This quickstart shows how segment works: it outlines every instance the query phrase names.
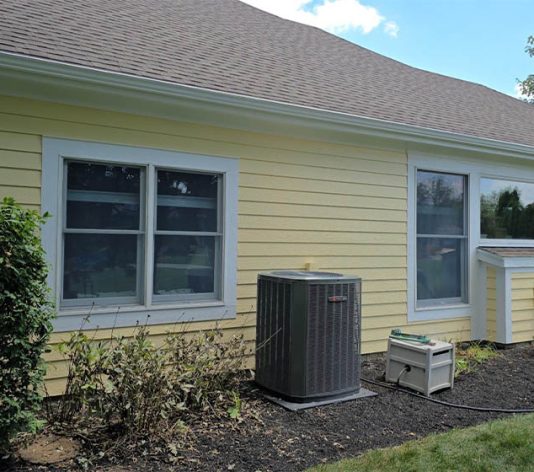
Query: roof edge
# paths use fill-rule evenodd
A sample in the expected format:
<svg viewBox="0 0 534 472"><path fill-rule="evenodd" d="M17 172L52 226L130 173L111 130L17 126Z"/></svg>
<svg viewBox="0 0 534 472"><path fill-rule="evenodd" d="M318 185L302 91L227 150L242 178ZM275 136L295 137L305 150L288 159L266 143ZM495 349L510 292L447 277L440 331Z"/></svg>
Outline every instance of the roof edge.
<svg viewBox="0 0 534 472"><path fill-rule="evenodd" d="M480 261L498 268L509 269L528 269L526 268L534 269L534 257L530 256L517 255L511 256L504 256L487 251L484 247L479 247L477 250L477 256Z"/></svg>
<svg viewBox="0 0 534 472"><path fill-rule="evenodd" d="M0 78L4 85L3 94L107 109L184 120L184 115L176 112L188 112L185 121L198 121L221 126L227 126L249 129L256 122L258 131L269 122L279 124L282 130L290 124L345 132L421 144L426 144L530 159L534 159L534 147L518 143L495 140L355 115L198 87L56 61L0 51ZM208 112L213 113L210 120L205 116ZM257 112L263 112L266 116L260 117Z"/></svg>

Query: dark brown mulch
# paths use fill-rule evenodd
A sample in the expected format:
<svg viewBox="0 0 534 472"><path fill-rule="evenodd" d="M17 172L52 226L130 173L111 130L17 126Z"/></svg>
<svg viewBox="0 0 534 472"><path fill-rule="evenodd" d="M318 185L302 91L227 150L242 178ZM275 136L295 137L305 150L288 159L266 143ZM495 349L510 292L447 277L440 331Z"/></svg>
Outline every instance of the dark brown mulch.
<svg viewBox="0 0 534 472"><path fill-rule="evenodd" d="M463 410L439 405L398 392L363 383L364 386L380 393L376 397L292 413L260 399L254 390L247 390L243 396L262 422L247 417L238 427L228 428L228 421L210 422L206 433L206 424L193 427L193 440L191 449L183 452L186 459L172 466L156 460L133 462L123 465L120 470L144 471L153 470L192 471L301 471L312 465L358 455L367 450L395 445L433 433L443 432L454 428L470 426L507 415ZM454 389L435 394L434 398L468 405L508 408L534 408L534 344L517 346L511 349L500 351L501 355L481 366L473 373L458 378ZM384 370L383 356L375 356L364 361L362 376L381 380ZM40 469L19 465L17 470L65 470L56 468ZM111 467L110 471L119 469Z"/></svg>

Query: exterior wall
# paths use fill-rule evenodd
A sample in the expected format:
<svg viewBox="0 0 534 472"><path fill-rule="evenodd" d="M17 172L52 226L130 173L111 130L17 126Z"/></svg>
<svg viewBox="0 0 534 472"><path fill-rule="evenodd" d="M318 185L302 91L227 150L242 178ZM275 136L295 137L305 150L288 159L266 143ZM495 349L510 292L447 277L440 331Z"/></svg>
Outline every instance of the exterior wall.
<svg viewBox="0 0 534 472"><path fill-rule="evenodd" d="M496 325L496 313L497 309L496 298L496 271L494 267L488 265L487 270L486 301L486 340L494 342L496 341L497 326Z"/></svg>
<svg viewBox="0 0 534 472"><path fill-rule="evenodd" d="M520 273L512 273L512 338L513 342L534 341L534 273L530 272Z"/></svg>
<svg viewBox="0 0 534 472"><path fill-rule="evenodd" d="M389 330L396 327L446 340L465 340L470 338L470 319L466 317L407 324L407 158L405 152L399 150L368 148L239 131L8 97L0 97L0 196L11 195L26 205L36 208L40 205L40 165L42 136L157 148L217 156L240 158L238 277L238 315L236 319L223 321L219 324L229 332L242 332L252 344L255 336L256 277L258 272L277 269L304 269L308 262L316 269L359 275L363 280L363 316L362 349L364 353L384 351ZM49 355L49 392L59 393L65 368L58 353L54 351ZM161 337L167 331L176 329L175 325L151 326L152 334ZM191 331L213 327L214 321L189 324L185 329ZM55 333L52 338L53 345L65 337L65 333ZM115 332L128 335L132 329L120 329ZM102 330L97 337L109 337L109 331Z"/></svg>

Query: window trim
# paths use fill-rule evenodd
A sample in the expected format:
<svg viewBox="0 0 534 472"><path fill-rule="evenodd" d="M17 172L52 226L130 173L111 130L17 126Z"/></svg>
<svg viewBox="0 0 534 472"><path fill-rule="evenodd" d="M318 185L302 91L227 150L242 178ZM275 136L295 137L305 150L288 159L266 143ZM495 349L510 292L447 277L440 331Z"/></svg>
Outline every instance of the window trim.
<svg viewBox="0 0 534 472"><path fill-rule="evenodd" d="M237 259L237 220L239 160L231 158L210 156L157 149L43 137L42 188L42 211L52 215L42 228L42 240L50 267L48 281L57 307L60 307L61 285L61 262L64 192L64 160L71 160L113 164L121 164L145 167L145 185L155 185L156 168L184 171L215 173L222 175L221 228L223 235L221 239L221 295L219 300L200 300L152 303L152 267L150 254L154 249L154 237L145 236L145 251L144 270L149 276L145 277L143 304L139 305L76 307L59 309L54 325L55 331L67 331L85 329L135 326L137 324L161 324L229 318L236 317ZM150 213L156 203L154 194L149 188L143 210L146 224L144 230L146 235L154 235L154 215Z"/></svg>

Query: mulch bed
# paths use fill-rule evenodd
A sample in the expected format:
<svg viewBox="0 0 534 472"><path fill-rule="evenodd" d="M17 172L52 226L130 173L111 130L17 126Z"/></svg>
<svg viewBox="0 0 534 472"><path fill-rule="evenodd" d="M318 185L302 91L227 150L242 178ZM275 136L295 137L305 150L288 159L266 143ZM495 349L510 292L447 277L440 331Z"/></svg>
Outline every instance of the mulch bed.
<svg viewBox="0 0 534 472"><path fill-rule="evenodd" d="M296 413L289 412L260 398L257 391L249 385L245 386L243 396L248 405L248 410L255 412L257 421L248 414L238 426L230 427L227 419L193 426L191 444L180 463L170 465L156 459L133 461L120 467L110 466L109 471L121 470L144 471L154 470L193 471L301 471L312 465L358 455L367 450L396 445L431 434L474 425L508 415L464 410L439 405L395 391L363 383L365 387L379 393L376 397L323 407ZM433 394L434 398L456 403L499 408L534 408L534 345L528 344L501 351L500 356L480 366L475 372L461 376L456 382L454 389ZM382 380L385 366L383 356L372 356L364 358L362 377ZM14 470L64 470L64 468L30 468L19 464Z"/></svg>

